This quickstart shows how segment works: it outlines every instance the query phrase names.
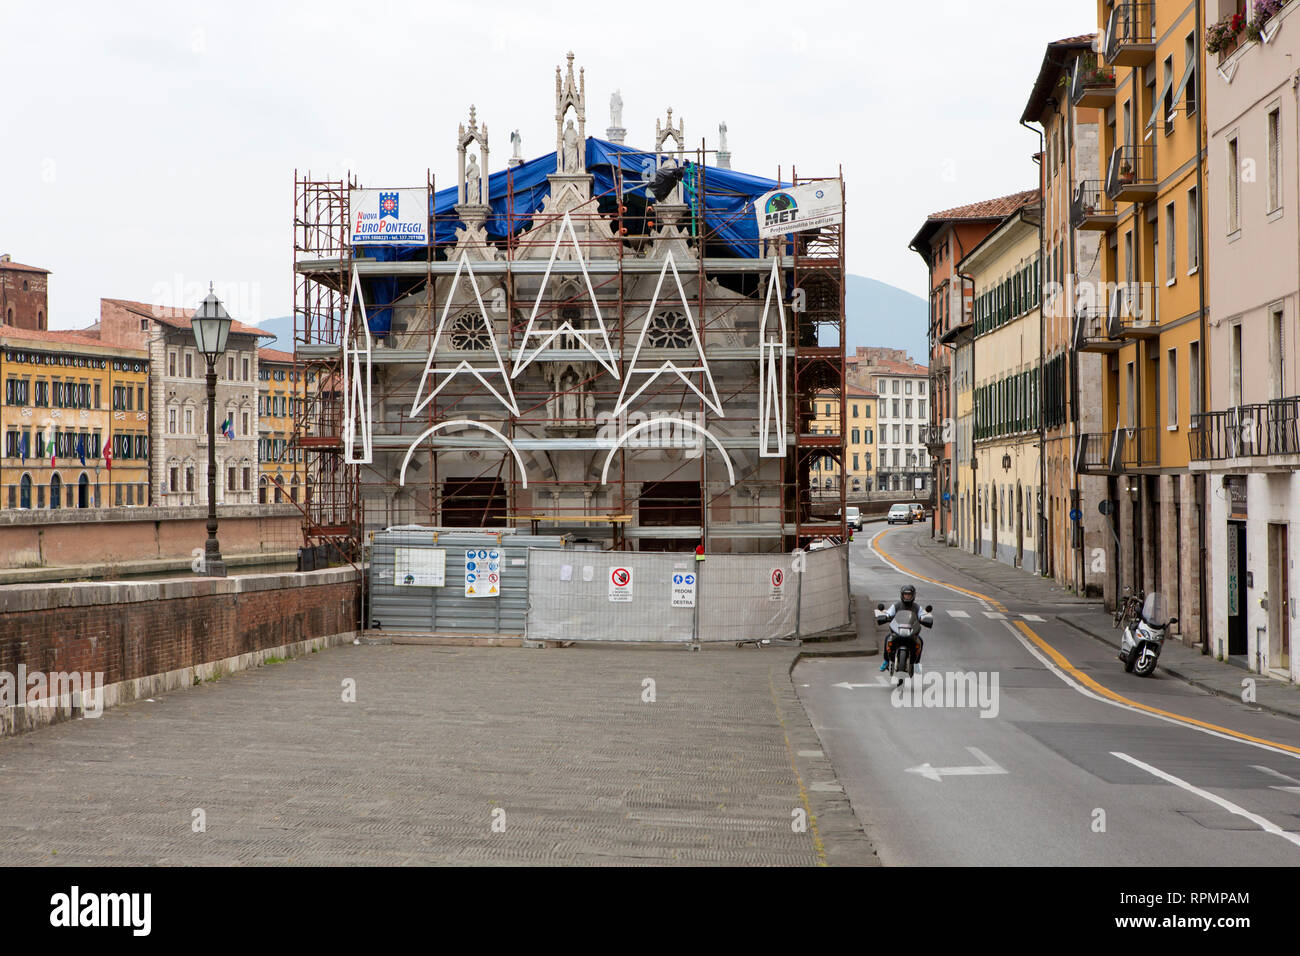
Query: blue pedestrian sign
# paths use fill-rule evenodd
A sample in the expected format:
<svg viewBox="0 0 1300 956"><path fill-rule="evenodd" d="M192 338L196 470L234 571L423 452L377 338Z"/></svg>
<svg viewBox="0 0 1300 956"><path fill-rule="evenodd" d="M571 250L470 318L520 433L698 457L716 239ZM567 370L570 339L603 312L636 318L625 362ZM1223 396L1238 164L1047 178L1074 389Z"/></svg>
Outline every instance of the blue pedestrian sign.
<svg viewBox="0 0 1300 956"><path fill-rule="evenodd" d="M1076 508L1071 510L1069 514L1070 520L1076 522L1081 521L1083 514L1081 510Z"/></svg>
<svg viewBox="0 0 1300 956"><path fill-rule="evenodd" d="M945 503L951 501L951 493L946 491L942 494L942 499Z"/></svg>

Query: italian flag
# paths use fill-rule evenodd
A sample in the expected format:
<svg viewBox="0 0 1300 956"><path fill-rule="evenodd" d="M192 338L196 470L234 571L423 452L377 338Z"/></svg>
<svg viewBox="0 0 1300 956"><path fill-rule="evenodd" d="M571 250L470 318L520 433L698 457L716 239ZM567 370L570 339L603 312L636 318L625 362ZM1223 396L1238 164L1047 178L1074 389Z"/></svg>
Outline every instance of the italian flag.
<svg viewBox="0 0 1300 956"><path fill-rule="evenodd" d="M56 468L55 445L54 437L55 433L52 427L46 432L47 445L46 452L50 458L50 468Z"/></svg>

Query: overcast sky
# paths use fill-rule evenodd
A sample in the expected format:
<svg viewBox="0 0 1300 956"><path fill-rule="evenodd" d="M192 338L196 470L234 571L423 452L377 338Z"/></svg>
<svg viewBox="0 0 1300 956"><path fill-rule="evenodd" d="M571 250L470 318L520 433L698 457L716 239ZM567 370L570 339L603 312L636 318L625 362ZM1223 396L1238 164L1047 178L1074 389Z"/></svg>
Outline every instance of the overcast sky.
<svg viewBox="0 0 1300 956"><path fill-rule="evenodd" d="M1032 187L1037 137L1017 124L1048 41L1093 30L1091 0L932 0L922 3L563 3L277 3L59 3L4 0L0 7L0 79L6 92L0 120L0 253L51 270L51 326L71 329L96 321L100 296L193 306L210 278L222 285L236 318L251 322L292 311L292 189L294 167L340 176L350 167L369 186L422 184L429 167L441 186L455 183L455 133L472 103L490 131L494 172L510 155L509 131L519 128L526 158L550 152L554 142L554 70L570 49L587 74L587 134L604 137L610 92L621 88L629 146L653 148L654 122L671 106L690 143L716 148L718 121L727 121L734 168L771 177L793 164L805 175L831 174L842 164L848 197L848 269L925 295L926 270L907 244L930 211Z"/></svg>

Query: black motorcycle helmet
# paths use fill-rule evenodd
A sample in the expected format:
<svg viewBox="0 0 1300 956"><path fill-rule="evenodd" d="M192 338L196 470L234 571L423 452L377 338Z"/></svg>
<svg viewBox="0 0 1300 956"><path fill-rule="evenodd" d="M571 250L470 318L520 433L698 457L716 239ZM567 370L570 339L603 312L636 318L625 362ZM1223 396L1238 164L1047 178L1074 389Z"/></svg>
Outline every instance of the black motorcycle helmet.
<svg viewBox="0 0 1300 956"><path fill-rule="evenodd" d="M905 584L900 591L900 600L904 603L910 603L914 602L916 592L915 587L910 584Z"/></svg>

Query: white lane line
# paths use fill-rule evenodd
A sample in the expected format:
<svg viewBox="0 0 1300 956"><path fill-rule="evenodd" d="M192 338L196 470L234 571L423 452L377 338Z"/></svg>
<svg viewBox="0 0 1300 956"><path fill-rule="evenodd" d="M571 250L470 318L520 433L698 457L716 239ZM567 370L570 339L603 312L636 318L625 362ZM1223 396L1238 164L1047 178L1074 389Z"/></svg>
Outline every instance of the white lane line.
<svg viewBox="0 0 1300 956"><path fill-rule="evenodd" d="M1300 781L1287 775L1268 767L1260 765L1252 765L1254 769L1260 771L1277 779L1286 781L1293 786L1279 785L1272 785L1271 789L1300 794Z"/></svg>
<svg viewBox="0 0 1300 956"><path fill-rule="evenodd" d="M955 609L949 609L948 612L951 617L956 618L969 618L970 616L967 611Z"/></svg>
<svg viewBox="0 0 1300 956"><path fill-rule="evenodd" d="M1005 614L997 611L985 611L984 616L992 620L1005 620Z"/></svg>
<svg viewBox="0 0 1300 956"><path fill-rule="evenodd" d="M1044 618L1036 614L1022 613L1021 616L1024 620L1031 622L1044 623Z"/></svg>
<svg viewBox="0 0 1300 956"><path fill-rule="evenodd" d="M1252 822L1266 832L1284 839L1300 848L1300 834L1290 833L1263 817L1253 813L1230 801L1210 792L1197 787L1179 778L1121 752L1110 752L1114 756L1142 769L1167 782L1177 786Z"/></svg>
<svg viewBox="0 0 1300 956"><path fill-rule="evenodd" d="M1009 621L1003 621L1004 625L1029 653L1066 684L1084 696L1121 709L1146 716L1222 739L1255 747L1293 759L1300 759L1300 755L1260 742L1247 740L1160 714L1152 713L1103 696L1080 684L1043 653L1031 642Z"/></svg>

